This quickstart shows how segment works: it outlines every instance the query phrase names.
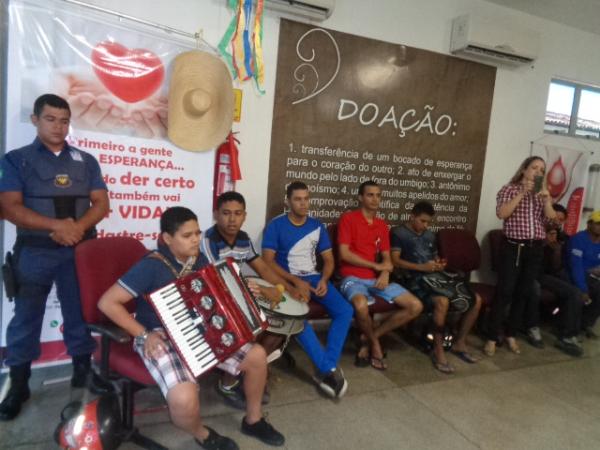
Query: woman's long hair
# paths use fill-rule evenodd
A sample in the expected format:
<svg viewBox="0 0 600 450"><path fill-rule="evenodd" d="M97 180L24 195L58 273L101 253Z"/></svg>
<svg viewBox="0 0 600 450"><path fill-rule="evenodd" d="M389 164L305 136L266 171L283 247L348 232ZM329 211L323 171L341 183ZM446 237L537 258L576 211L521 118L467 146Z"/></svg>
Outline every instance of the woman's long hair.
<svg viewBox="0 0 600 450"><path fill-rule="evenodd" d="M512 184L516 184L520 183L523 177L523 171L527 169L534 161L539 160L543 162L545 166L545 162L544 159L538 156L530 156L523 161L519 167L517 171L511 179L510 182ZM545 172L545 168L544 166L544 174Z"/></svg>

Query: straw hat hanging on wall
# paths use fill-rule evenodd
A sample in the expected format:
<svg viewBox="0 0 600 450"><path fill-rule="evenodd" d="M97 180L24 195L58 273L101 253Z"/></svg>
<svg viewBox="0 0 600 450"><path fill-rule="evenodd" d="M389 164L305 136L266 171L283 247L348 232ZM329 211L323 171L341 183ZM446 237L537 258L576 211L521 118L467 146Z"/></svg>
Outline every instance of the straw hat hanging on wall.
<svg viewBox="0 0 600 450"><path fill-rule="evenodd" d="M228 69L224 62L217 56L203 51L191 51L179 54L174 60L169 90L168 115L168 137L177 146L189 151L204 151L212 149L224 141L232 126L234 111L234 96L231 77Z"/></svg>

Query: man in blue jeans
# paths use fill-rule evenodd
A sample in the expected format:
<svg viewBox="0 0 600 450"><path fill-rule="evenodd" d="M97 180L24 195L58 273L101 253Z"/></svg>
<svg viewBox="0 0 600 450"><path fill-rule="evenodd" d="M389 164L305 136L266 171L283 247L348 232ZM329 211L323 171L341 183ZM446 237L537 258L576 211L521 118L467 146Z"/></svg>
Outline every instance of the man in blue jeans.
<svg viewBox="0 0 600 450"><path fill-rule="evenodd" d="M301 290L310 294L312 300L322 304L332 319L327 338L327 346L323 348L312 327L306 321L304 331L296 338L311 359L316 368L314 379L321 390L332 397L342 397L345 393L348 385L338 364L353 314L353 310L329 280L334 271L334 260L330 240L324 225L314 218L309 217L309 193L307 185L301 182L293 182L287 187L286 196L289 212L273 219L265 228L262 245L264 260L275 272L287 281ZM323 268L322 273L317 272L317 254L323 258Z"/></svg>

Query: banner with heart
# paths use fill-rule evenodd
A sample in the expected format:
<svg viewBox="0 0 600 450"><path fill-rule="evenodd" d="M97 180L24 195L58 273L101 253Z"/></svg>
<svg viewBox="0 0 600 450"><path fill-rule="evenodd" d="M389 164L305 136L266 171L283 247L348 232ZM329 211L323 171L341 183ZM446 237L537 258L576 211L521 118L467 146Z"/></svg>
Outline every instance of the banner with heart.
<svg viewBox="0 0 600 450"><path fill-rule="evenodd" d="M91 56L94 72L103 85L115 96L128 103L135 103L150 97L162 84L165 72L163 63L157 55L148 49L130 49L117 42L104 41L99 43L93 48Z"/></svg>
<svg viewBox="0 0 600 450"><path fill-rule="evenodd" d="M54 93L69 102L71 113L68 143L83 152L88 152L97 159L109 192L110 212L97 226L98 237L129 236L142 241L149 249L154 247L158 236L157 221L163 211L172 206L181 205L192 207L203 227L208 228L212 223L212 206L214 151L198 152L185 151L167 139L169 119L168 102L170 88L167 82L173 61L178 55L195 50L213 51L204 44L172 36L159 29L131 23L125 19L56 0L0 0L0 11L7 11L6 39L0 46L6 45L6 82L12 91L5 104L6 132L3 137L7 150L24 146L33 140L36 129L31 125L30 116L35 99L43 93ZM41 354L36 363L70 359L63 342L64 325L57 296L54 288L49 296L40 338ZM0 300L0 342L14 313L14 307L4 295ZM16 228L6 220L1 240L5 248L11 248L16 238Z"/></svg>

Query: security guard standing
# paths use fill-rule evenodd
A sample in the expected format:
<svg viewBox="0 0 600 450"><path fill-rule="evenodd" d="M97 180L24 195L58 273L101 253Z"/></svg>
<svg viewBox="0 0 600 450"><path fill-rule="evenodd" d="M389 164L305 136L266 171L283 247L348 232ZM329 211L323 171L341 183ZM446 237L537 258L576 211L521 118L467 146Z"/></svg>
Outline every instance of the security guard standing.
<svg viewBox="0 0 600 450"><path fill-rule="evenodd" d="M37 129L37 137L32 144L9 152L0 161L0 206L5 218L17 226L17 239L14 247L15 275L18 288L15 300L15 313L7 328L7 357L5 362L10 368L11 387L0 406L0 420L11 420L19 414L22 405L30 396L28 382L31 372L31 362L40 356L40 334L48 295L55 282L64 322L64 341L73 360L73 375L71 381L73 387L86 387L90 368L90 357L95 348L95 342L83 322L74 258L74 248L80 241L95 237L95 225L108 213L109 203L106 186L102 178L99 164L93 156L70 146L65 142L70 122L70 108L65 100L55 95L45 93L35 101L31 121Z"/></svg>

